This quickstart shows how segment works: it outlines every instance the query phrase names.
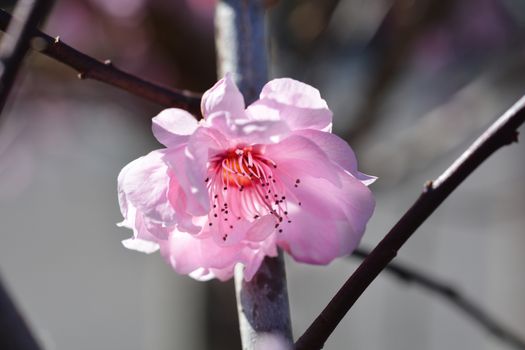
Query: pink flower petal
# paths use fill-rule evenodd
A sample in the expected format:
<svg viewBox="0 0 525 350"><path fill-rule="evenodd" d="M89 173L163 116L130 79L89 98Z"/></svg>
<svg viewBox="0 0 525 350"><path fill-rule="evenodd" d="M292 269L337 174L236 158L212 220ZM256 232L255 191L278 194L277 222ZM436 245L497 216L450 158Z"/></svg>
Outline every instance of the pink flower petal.
<svg viewBox="0 0 525 350"><path fill-rule="evenodd" d="M306 137L320 147L331 160L352 174L364 184L368 186L377 180L377 177L364 174L357 170L357 160L355 154L349 145L342 139L336 135L329 133L311 129L306 130L301 130L294 132L294 134Z"/></svg>
<svg viewBox="0 0 525 350"><path fill-rule="evenodd" d="M221 151L228 143L227 139L217 130L210 128L201 127L191 136L182 156L184 160L179 157L174 159L170 157L168 161L176 173L177 178L185 178L189 182L181 184L186 190L188 196L193 196L199 202L201 207L209 211L210 201L206 181L208 177L208 164L210 156ZM204 215L199 210L198 215Z"/></svg>
<svg viewBox="0 0 525 350"><path fill-rule="evenodd" d="M198 163L190 154L186 146L182 146L174 149L168 149L163 158L163 159L169 166L168 172L170 179L169 184L168 199L175 211L179 213L185 212L194 216L201 216L206 214L209 210L209 203L208 192L206 188L204 180L197 181L196 175L206 171L206 165ZM200 175L199 180L207 175ZM199 164L201 168L198 168Z"/></svg>
<svg viewBox="0 0 525 350"><path fill-rule="evenodd" d="M145 253L152 253L159 249L159 242L167 239L170 229L157 225L148 228L144 221L142 213L138 212L134 206L129 202L128 213L124 221L116 225L131 228L133 231L133 237L122 241L122 243L126 248L139 251Z"/></svg>
<svg viewBox="0 0 525 350"><path fill-rule="evenodd" d="M336 135L318 130L309 129L307 130L300 130L294 133L294 135L300 135L315 143L327 156L331 160L346 170L353 174L357 174L357 160L353 151L346 142Z"/></svg>
<svg viewBox="0 0 525 350"><path fill-rule="evenodd" d="M187 142L189 135L193 134L198 127L198 123L194 116L184 110L175 108L168 109L165 109L152 119L152 131L157 140L167 147L176 147L182 143Z"/></svg>
<svg viewBox="0 0 525 350"><path fill-rule="evenodd" d="M260 99L270 99L280 103L302 108L323 109L329 110L325 100L321 98L320 93L317 89L309 85L290 78L280 78L269 81L263 88L260 95Z"/></svg>
<svg viewBox="0 0 525 350"><path fill-rule="evenodd" d="M313 142L302 136L293 135L276 144L267 145L265 149L265 154L275 162L280 172L296 179L300 179L303 176L310 176L327 179L337 184L340 182L339 177L336 175L337 169L320 148Z"/></svg>
<svg viewBox="0 0 525 350"><path fill-rule="evenodd" d="M272 143L280 140L279 135L287 135L290 133L290 129L287 123L281 120L255 120L238 118L234 119L229 113L217 112L208 117L207 121L209 126L219 131L230 139L230 143L246 143L250 144L255 143Z"/></svg>
<svg viewBox="0 0 525 350"><path fill-rule="evenodd" d="M122 241L123 246L127 248L128 249L138 251L143 253L150 254L159 250L159 244L154 242L138 239L134 238L130 238Z"/></svg>
<svg viewBox="0 0 525 350"><path fill-rule="evenodd" d="M250 281L258 270L261 264L266 256L271 257L276 257L278 253L275 239L275 235L273 235L268 237L265 241L261 241L257 248L249 251L243 263L244 265L244 269L243 273L245 281Z"/></svg>
<svg viewBox="0 0 525 350"><path fill-rule="evenodd" d="M160 222L172 222L174 218L174 211L167 197L169 178L167 173L168 169L163 160L164 151L157 150L132 162L133 166L129 167L123 175L119 184L120 192L124 192L127 200L131 203L144 215Z"/></svg>
<svg viewBox="0 0 525 350"><path fill-rule="evenodd" d="M279 245L287 250L296 260L309 263L324 264L328 263L336 257L348 254L357 246L364 232L367 222L374 211L374 200L368 188L353 176L341 170L338 174L341 178L341 186L337 186L327 180L310 177L303 177L298 188L291 182L285 184L289 189L290 196L294 196L296 202L288 205L288 219L292 222L283 226L283 231L278 234Z"/></svg>
<svg viewBox="0 0 525 350"><path fill-rule="evenodd" d="M243 97L229 73L224 78L220 80L209 90L205 92L202 98L201 107L202 114L206 118L213 113L227 111L232 114L232 118L243 118L245 106Z"/></svg>
<svg viewBox="0 0 525 350"><path fill-rule="evenodd" d="M354 176L365 185L368 186L374 183L378 178L378 177L370 175L365 174L360 172L356 172L358 173Z"/></svg>
<svg viewBox="0 0 525 350"><path fill-rule="evenodd" d="M120 210L122 215L126 218L128 214L128 200L125 192L122 186L125 177L129 170L137 166L140 162L140 158L127 164L120 172L118 176L117 182L118 186L118 199Z"/></svg>
<svg viewBox="0 0 525 350"><path fill-rule="evenodd" d="M275 226L274 228L276 222L275 218L271 215L266 215L254 221L247 231L245 235L245 239L253 242L257 242L265 240L269 235L275 231Z"/></svg>
<svg viewBox="0 0 525 350"><path fill-rule="evenodd" d="M289 78L273 79L265 85L260 95L260 99L248 107L247 113L251 118L258 119L277 119L285 121L292 130L307 129L314 129L326 131L331 128L332 118L332 113L328 107L325 100L321 98L320 94L318 90L308 85Z"/></svg>
<svg viewBox="0 0 525 350"><path fill-rule="evenodd" d="M165 243L161 243L161 253L164 257L178 273L184 274L188 274L200 268L211 269L209 268L222 269L234 266L238 261L241 252L238 246L220 246L216 244L213 238L197 238L191 234L175 231Z"/></svg>

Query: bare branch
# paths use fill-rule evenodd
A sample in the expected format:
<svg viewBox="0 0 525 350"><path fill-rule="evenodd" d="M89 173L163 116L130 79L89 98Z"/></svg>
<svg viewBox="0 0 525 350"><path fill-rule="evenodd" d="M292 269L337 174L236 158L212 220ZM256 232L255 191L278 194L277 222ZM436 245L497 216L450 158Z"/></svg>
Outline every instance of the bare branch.
<svg viewBox="0 0 525 350"><path fill-rule="evenodd" d="M398 251L414 232L457 187L468 176L484 161L497 150L505 145L517 142L518 128L525 120L525 95L496 121L434 182L430 181L426 184L423 192L416 201L350 277L321 313L296 343L296 349L320 349L342 319L364 291L396 255Z"/></svg>
<svg viewBox="0 0 525 350"><path fill-rule="evenodd" d="M11 22L7 28L8 35L4 36L0 44L0 111L2 111L17 74L29 47L32 32L46 16L52 2L48 0L20 0L14 10L16 15L17 19Z"/></svg>
<svg viewBox="0 0 525 350"><path fill-rule="evenodd" d="M40 347L32 335L24 319L17 309L0 280L0 349L7 349L32 350L39 350Z"/></svg>
<svg viewBox="0 0 525 350"><path fill-rule="evenodd" d="M391 262L385 268L385 270L402 281L408 284L415 284L442 298L450 303L464 313L489 333L495 337L519 350L525 350L525 342L516 334L506 328L497 321L486 311L481 307L461 293L459 290L444 282L436 279L401 263ZM355 250L350 257L356 257L360 259L365 259L370 253L368 250L359 248Z"/></svg>
<svg viewBox="0 0 525 350"><path fill-rule="evenodd" d="M80 79L94 79L125 90L133 94L165 107L178 107L189 111L200 118L200 94L193 93L185 90L181 91L160 86L125 72L113 66L110 61L101 62L61 42L58 37L54 38L36 29L31 31L33 49L38 51L76 70ZM11 15L0 9L0 29L4 31L11 19Z"/></svg>

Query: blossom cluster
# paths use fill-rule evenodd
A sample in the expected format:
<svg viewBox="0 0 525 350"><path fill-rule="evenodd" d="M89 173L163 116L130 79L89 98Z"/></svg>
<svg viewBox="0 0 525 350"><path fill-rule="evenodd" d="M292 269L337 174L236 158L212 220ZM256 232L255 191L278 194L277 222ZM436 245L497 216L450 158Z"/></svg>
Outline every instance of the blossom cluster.
<svg viewBox="0 0 525 350"><path fill-rule="evenodd" d="M275 79L264 85L259 99L247 107L242 96L229 74L203 95L201 108L204 119L200 121L182 109L166 109L153 118L153 135L165 146L131 162L123 168L118 178L119 202L124 221L119 225L133 229L133 237L122 242L125 247L147 253L158 250L175 271L203 281L214 277L224 281L231 278L236 264L243 264L245 280L251 280L265 256L276 257L278 246L289 253L296 261L314 264L327 264L337 257L349 254L358 244L374 208L373 197L367 186L376 178L359 172L355 155L346 142L331 133L332 113L317 89L289 78Z"/></svg>

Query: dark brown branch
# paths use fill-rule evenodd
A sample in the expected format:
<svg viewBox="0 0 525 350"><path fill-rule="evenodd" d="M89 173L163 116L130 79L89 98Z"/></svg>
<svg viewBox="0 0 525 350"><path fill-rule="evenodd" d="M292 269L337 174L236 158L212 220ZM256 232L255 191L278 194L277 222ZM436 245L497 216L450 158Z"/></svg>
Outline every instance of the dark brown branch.
<svg viewBox="0 0 525 350"><path fill-rule="evenodd" d="M0 349L4 349L8 350L12 349L23 350L38 350L41 348L33 337L24 319L17 309L0 280Z"/></svg>
<svg viewBox="0 0 525 350"><path fill-rule="evenodd" d="M465 296L458 290L449 284L445 283L403 264L394 262L390 262L385 268L385 270L407 284L415 284L442 298L450 303L469 317L476 323L482 327L490 334L513 347L520 350L525 350L525 343L518 335L507 329L497 321L486 311L481 307ZM368 250L359 248L354 251L351 256L361 259L365 259L370 253Z"/></svg>
<svg viewBox="0 0 525 350"><path fill-rule="evenodd" d="M35 29L30 33L33 38L32 45L34 49L72 68L78 72L81 79L94 79L125 90L137 96L141 97L165 107L178 107L189 111L200 118L200 95L190 92L171 89L157 85L125 72L113 66L110 61L101 62L61 42L58 38L53 38L46 34ZM11 19L11 15L0 9L0 29L4 31Z"/></svg>
<svg viewBox="0 0 525 350"><path fill-rule="evenodd" d="M320 349L342 319L364 291L396 255L398 251L414 232L457 187L460 183L491 155L502 146L517 142L518 128L525 120L525 95L483 133L438 179L427 183L423 192L412 206L395 225L346 282L321 313L296 343L296 349Z"/></svg>
<svg viewBox="0 0 525 350"><path fill-rule="evenodd" d="M20 67L29 47L32 32L46 16L52 2L48 0L20 0L15 8L16 20L12 21L7 28L7 34L2 40L0 44L0 113L4 107Z"/></svg>

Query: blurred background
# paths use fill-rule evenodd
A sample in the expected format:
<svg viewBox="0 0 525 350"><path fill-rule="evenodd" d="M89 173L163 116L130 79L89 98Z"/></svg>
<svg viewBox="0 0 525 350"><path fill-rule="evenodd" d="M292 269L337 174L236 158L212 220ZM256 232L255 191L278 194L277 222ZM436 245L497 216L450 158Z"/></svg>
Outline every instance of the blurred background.
<svg viewBox="0 0 525 350"><path fill-rule="evenodd" d="M150 121L162 108L109 86L89 80L78 81L75 71L38 53L29 54L7 108L0 117L0 271L4 281L46 350L63 349L240 349L232 283L200 283L173 273L157 254L148 256L124 249L120 242L132 233L114 225L121 220L116 197L116 178L123 165L159 146L151 135ZM501 113L525 92L525 0L282 0L269 11L271 77L289 76L317 87L334 112L334 130L357 151L361 170L380 177L372 187L378 205L361 246L373 247L417 197L425 181L436 177ZM396 259L453 285L489 311L500 322L525 338L525 228L525 142L497 152L475 172L412 237ZM164 85L203 92L217 80L213 36L214 0L57 0L43 31L100 60L111 59L117 67ZM512 349L491 336L448 303L423 290L383 273L365 293L326 344L326 349L404 350L409 349ZM300 336L360 262L354 258L342 258L327 267L300 265L288 259L287 266L289 291L295 336ZM11 11L14 1L0 1L1 6Z"/></svg>

